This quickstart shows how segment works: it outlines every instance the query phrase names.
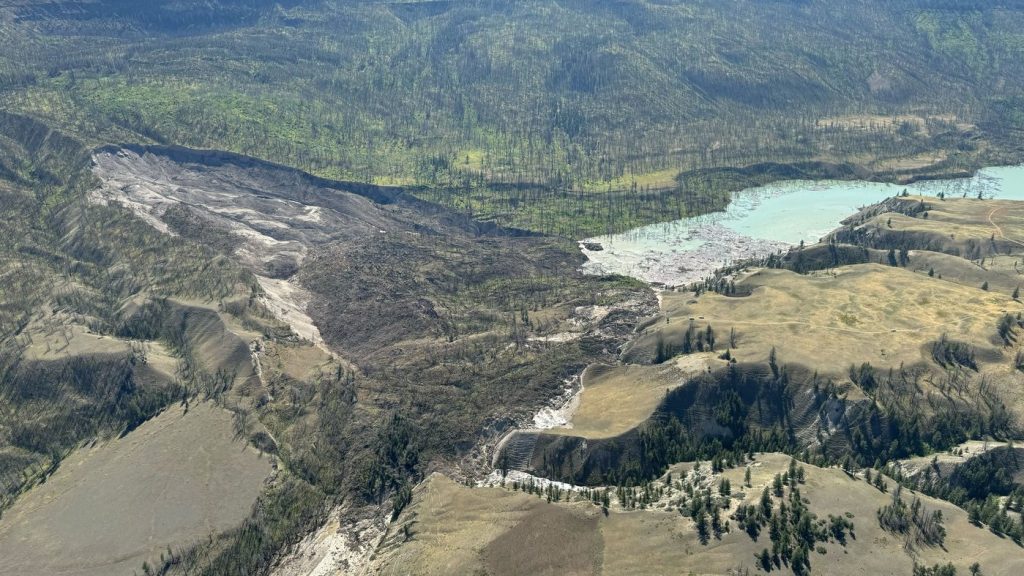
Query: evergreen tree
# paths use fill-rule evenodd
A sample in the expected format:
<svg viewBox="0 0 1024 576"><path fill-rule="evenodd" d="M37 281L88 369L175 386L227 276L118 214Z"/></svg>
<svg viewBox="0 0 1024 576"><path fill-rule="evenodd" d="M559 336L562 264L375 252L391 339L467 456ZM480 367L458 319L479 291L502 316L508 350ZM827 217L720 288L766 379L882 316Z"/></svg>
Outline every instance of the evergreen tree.
<svg viewBox="0 0 1024 576"><path fill-rule="evenodd" d="M776 474L773 480L773 494L777 497L782 497L784 493L784 484L781 475Z"/></svg>
<svg viewBox="0 0 1024 576"><path fill-rule="evenodd" d="M875 474L874 485L875 487L884 493L887 491L887 484L884 479L881 473Z"/></svg>
<svg viewBox="0 0 1024 576"><path fill-rule="evenodd" d="M759 566L766 572L770 572L773 566L772 563L771 555L768 549L764 548L759 555L757 555Z"/></svg>
<svg viewBox="0 0 1024 576"><path fill-rule="evenodd" d="M705 511L701 510L697 516L696 523L698 534L701 544L707 545L709 539L709 527L708 516Z"/></svg>
<svg viewBox="0 0 1024 576"><path fill-rule="evenodd" d="M760 505L760 510L762 518L767 519L771 517L773 508L772 501L768 487L766 486L763 490Z"/></svg>
<svg viewBox="0 0 1024 576"><path fill-rule="evenodd" d="M805 546L801 545L793 552L791 562L791 568L796 576L800 576L809 574L809 564L808 551Z"/></svg>

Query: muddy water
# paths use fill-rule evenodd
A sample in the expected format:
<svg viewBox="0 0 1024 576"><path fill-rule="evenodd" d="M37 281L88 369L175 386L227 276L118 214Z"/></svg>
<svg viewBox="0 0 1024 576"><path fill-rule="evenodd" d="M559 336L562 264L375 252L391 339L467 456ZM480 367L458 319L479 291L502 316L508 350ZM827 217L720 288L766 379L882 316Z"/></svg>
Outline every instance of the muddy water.
<svg viewBox="0 0 1024 576"><path fill-rule="evenodd" d="M715 270L737 260L760 257L802 242L814 243L839 225L842 220L862 207L904 192L934 196L942 192L948 197L977 197L1024 200L1024 166L985 168L971 178L920 182L906 186L860 181L787 181L737 192L727 209L722 212L641 227L619 234L591 238L581 242L581 249L589 260L583 270L596 274L615 273L631 276L648 282L676 286L700 280ZM587 249L595 243L601 245L602 250Z"/></svg>

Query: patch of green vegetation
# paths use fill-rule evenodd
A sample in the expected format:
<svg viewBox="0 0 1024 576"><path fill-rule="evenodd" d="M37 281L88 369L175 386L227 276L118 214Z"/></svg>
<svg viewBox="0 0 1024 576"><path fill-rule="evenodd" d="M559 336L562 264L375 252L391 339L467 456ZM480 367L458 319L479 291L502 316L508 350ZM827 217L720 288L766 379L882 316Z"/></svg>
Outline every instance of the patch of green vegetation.
<svg viewBox="0 0 1024 576"><path fill-rule="evenodd" d="M485 185L477 188L459 189L429 188L418 190L417 195L483 221L491 221L504 226L558 235L569 238L582 238L619 232L654 222L676 219L723 209L727 205L729 188L710 186L696 190L689 190L679 186L663 189L596 192L561 190L535 185L513 186Z"/></svg>
<svg viewBox="0 0 1024 576"><path fill-rule="evenodd" d="M963 62L969 70L983 77L983 69L992 65L991 58L995 49L1004 48L1003 42L1009 41L1009 49L1018 41L999 32L998 41L990 43L982 38L990 33L982 12L949 12L938 10L923 10L917 16L914 22L916 30L925 36L929 45L935 52L953 60Z"/></svg>

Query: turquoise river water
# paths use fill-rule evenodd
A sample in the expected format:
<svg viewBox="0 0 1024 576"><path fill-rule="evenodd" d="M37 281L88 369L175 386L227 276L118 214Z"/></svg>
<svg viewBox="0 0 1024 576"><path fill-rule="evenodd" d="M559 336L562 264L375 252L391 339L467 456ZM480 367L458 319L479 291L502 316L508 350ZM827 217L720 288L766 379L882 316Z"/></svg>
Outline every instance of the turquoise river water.
<svg viewBox="0 0 1024 576"><path fill-rule="evenodd" d="M580 248L589 259L583 270L594 274L616 273L630 276L653 283L676 286L700 280L719 268L737 260L761 257L804 241L808 244L815 243L860 208L899 194L906 190L910 193L934 196L943 191L947 197L976 197L1024 200L1024 166L983 168L972 178L924 181L905 186L861 181L787 181L736 192L726 211L641 227L618 234L585 239ZM602 250L590 250L585 246L601 244Z"/></svg>

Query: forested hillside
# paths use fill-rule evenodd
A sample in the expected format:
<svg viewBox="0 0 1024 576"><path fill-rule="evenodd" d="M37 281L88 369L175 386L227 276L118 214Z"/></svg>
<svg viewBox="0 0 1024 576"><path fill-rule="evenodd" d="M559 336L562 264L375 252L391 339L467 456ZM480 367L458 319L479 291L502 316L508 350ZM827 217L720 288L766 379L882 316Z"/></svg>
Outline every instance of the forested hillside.
<svg viewBox="0 0 1024 576"><path fill-rule="evenodd" d="M148 141L230 150L284 162L319 175L378 183L426 185L422 195L501 222L570 235L720 207L722 190L747 184L703 173L679 179L677 173L702 168L800 161L854 163L868 175L891 177L916 171L947 172L1019 156L1020 101L1024 80L1024 4L1014 1L986 2L915 0L905 2L701 1L362 2L336 1L135 3L110 0L10 1L0 8L0 101L3 108L31 114L93 143Z"/></svg>

